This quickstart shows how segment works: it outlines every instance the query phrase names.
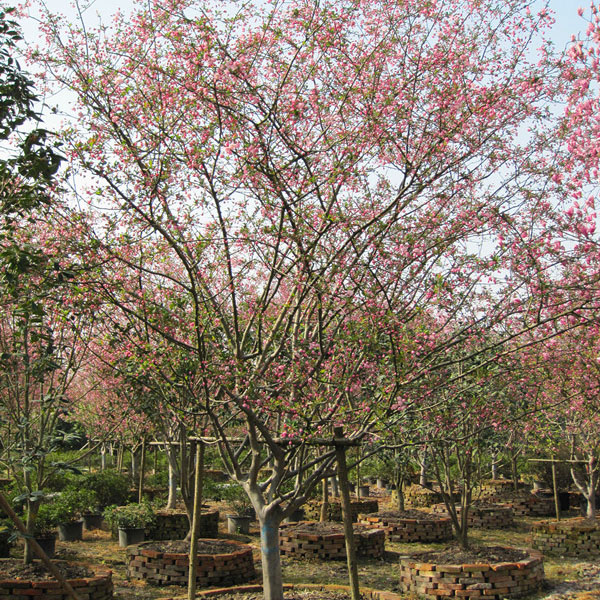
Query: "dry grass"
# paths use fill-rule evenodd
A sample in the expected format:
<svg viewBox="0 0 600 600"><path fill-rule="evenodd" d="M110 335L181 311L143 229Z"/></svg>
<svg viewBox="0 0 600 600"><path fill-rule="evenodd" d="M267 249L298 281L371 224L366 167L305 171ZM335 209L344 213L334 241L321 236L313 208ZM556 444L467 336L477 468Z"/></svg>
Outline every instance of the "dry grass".
<svg viewBox="0 0 600 600"><path fill-rule="evenodd" d="M103 531L84 532L83 542L57 543L57 558L82 561L92 564L102 564L112 569L115 586L115 600L154 600L167 597L185 596L185 590L177 586L154 587L140 582L129 582L126 577L126 551L112 540L109 532ZM397 591L398 585L397 556L444 548L445 544L396 544L386 542L387 557L383 560L359 559L359 573L361 585L377 589ZM313 583L346 585L348 581L346 561L297 560L283 557L283 580L288 583ZM570 581L576 581L585 576L590 567L590 561L586 562L575 559L559 559L550 557L545 559L545 569L548 582L547 590L536 595L530 600L539 600L548 595L550 589ZM530 546L529 529L532 519L524 519L516 522L515 526L506 530L470 530L473 543L499 545L526 548ZM238 536L226 534L225 522L221 522L221 536L246 542L253 546L257 569L260 579L260 544L257 526L252 529L249 536ZM600 600L600 590L580 593L579 600ZM19 556L20 548L13 550L15 556ZM222 516L227 511L221 511Z"/></svg>

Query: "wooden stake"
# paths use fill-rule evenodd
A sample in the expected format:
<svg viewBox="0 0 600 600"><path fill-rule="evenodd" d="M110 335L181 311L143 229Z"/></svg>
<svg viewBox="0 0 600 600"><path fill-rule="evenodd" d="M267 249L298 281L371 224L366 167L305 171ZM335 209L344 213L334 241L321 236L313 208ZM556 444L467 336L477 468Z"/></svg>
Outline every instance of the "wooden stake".
<svg viewBox="0 0 600 600"><path fill-rule="evenodd" d="M192 527L189 556L188 600L194 600L196 592L197 550L197 545L199 534L199 525L201 514L204 461L204 443L200 440L196 445L196 457L194 487L194 498Z"/></svg>

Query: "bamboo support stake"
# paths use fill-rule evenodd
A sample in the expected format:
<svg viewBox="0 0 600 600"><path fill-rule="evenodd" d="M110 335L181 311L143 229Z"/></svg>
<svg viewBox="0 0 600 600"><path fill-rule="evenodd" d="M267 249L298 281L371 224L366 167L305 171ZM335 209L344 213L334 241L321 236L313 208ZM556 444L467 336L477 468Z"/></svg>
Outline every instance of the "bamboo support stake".
<svg viewBox="0 0 600 600"><path fill-rule="evenodd" d="M189 556L188 598L188 600L194 600L196 591L197 555L197 546L199 534L199 525L201 514L204 461L204 443L200 440L196 446L196 458L194 484L194 498L192 527Z"/></svg>

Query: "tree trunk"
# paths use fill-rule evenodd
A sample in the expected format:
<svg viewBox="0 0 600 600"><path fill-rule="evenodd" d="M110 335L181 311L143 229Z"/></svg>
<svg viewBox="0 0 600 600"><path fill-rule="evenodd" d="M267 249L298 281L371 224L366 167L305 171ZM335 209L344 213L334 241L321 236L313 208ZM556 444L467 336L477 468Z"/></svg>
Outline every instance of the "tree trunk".
<svg viewBox="0 0 600 600"><path fill-rule="evenodd" d="M178 476L176 467L177 463L176 449L170 444L168 444L166 449L168 462L168 492L167 509L173 509L176 507L177 495L177 490Z"/></svg>
<svg viewBox="0 0 600 600"><path fill-rule="evenodd" d="M144 436L141 447L141 453L139 469L138 492L138 502L141 503L143 499L143 494L145 474L146 450L146 440Z"/></svg>
<svg viewBox="0 0 600 600"><path fill-rule="evenodd" d="M511 465L513 484L513 488L515 492L518 492L518 476L517 461L517 457L518 456L514 455L511 458Z"/></svg>
<svg viewBox="0 0 600 600"><path fill-rule="evenodd" d="M358 574L351 513L351 504L345 453L345 447L340 444L336 444L335 448L339 482L341 494L342 513L343 519L347 560L351 596L352 600L359 600L360 596ZM340 427L334 427L334 434L336 438L343 438L343 429Z"/></svg>
<svg viewBox="0 0 600 600"><path fill-rule="evenodd" d="M427 487L427 448L424 448L423 452L420 458L420 468L419 485L422 487Z"/></svg>
<svg viewBox="0 0 600 600"><path fill-rule="evenodd" d="M283 581L279 545L279 528L282 518L281 509L275 511L271 510L264 514L264 511L257 511L260 525L261 551L261 558L263 581L263 590L264 600L283 600Z"/></svg>
<svg viewBox="0 0 600 600"><path fill-rule="evenodd" d="M324 522L328 520L329 505L328 478L324 477L322 481L322 499L320 515L320 521Z"/></svg>
<svg viewBox="0 0 600 600"><path fill-rule="evenodd" d="M561 516L560 509L560 505L558 489L557 483L556 464L553 458L551 466L552 472L553 495L554 497L555 508L556 520L559 521Z"/></svg>
<svg viewBox="0 0 600 600"><path fill-rule="evenodd" d="M491 469L491 476L493 480L499 479L498 478L498 467L497 454L493 452L492 456Z"/></svg>
<svg viewBox="0 0 600 600"><path fill-rule="evenodd" d="M199 525L201 513L202 497L203 472L204 458L204 444L201 440L196 447L196 457L194 487L194 498L193 517L191 525L189 560L188 600L194 600L196 593L197 554L197 548L199 533Z"/></svg>

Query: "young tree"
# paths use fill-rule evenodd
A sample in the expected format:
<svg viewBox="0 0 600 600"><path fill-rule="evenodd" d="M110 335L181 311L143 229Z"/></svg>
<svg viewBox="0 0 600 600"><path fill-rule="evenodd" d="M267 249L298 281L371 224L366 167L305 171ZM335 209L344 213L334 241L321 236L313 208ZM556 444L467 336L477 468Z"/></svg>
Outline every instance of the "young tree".
<svg viewBox="0 0 600 600"><path fill-rule="evenodd" d="M530 309L526 296L537 274L563 258L548 252L556 232L551 177L561 166L550 162L555 137L549 105L564 96L566 84L547 46L530 62L530 46L552 19L546 9L534 13L523 0L463 0L393 3L349 0L230 4L173 0L137 4L130 20L117 16L111 26L90 30L47 15L44 26L53 44L39 53L46 76L78 94L81 114L68 139L72 160L97 178L87 198L104 209L105 224L97 232L107 257L129 268L129 278L144 280L142 287L98 285L121 312L142 321L168 344L194 353L198 379L194 403L210 420L227 470L248 492L260 521L265 596L271 600L283 597L277 536L280 520L295 509L328 470L335 451L324 445L306 462L307 445L331 436L332 425L343 423L353 439L374 426L373 405L384 415L403 410L403 391L425 375L435 358L467 337ZM444 323L407 344L405 330L434 301ZM473 243L488 239L495 251L475 253ZM270 464L273 475L261 480L260 466ZM484 290L489 278L506 292ZM502 274L515 275L503 286Z"/></svg>

